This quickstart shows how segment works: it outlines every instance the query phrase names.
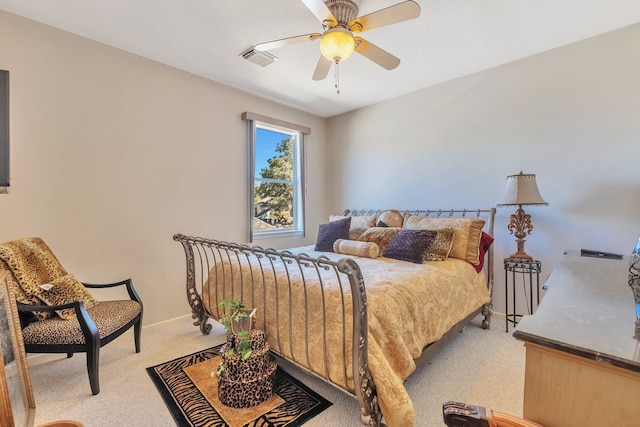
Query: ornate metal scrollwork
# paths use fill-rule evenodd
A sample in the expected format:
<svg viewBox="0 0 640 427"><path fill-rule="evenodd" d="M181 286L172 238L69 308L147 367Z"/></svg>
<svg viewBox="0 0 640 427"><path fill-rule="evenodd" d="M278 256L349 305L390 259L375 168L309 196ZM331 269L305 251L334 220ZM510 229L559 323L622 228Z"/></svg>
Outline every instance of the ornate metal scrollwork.
<svg viewBox="0 0 640 427"><path fill-rule="evenodd" d="M254 288L262 289L256 297L266 307L265 277L273 277L277 284L273 288L273 301L283 301L283 310L274 309L275 325L284 325L283 328L275 328L271 349L281 357L290 361L312 374L355 395L361 409L361 422L372 427L384 426L377 388L368 363L368 304L365 284L359 265L352 259L346 257L336 262L325 256L311 257L303 253L242 245L227 242L177 234L172 237L183 245L187 261L186 290L193 317L203 334L208 334L213 327L207 321L219 318L215 299L233 297L234 292L239 292L239 297L243 299L243 292L249 292L248 298L254 299ZM352 338L351 344L342 342L342 357L346 359L349 346L353 357L342 366L345 381L335 382L322 372L310 369L308 339L302 355L294 354L293 340L282 340L280 335L292 334L291 275L302 278L302 289L307 289L306 276L318 282L322 293L324 278L319 274L330 270L335 271L335 277L330 273L326 274L342 293L342 304L341 311L343 336ZM412 211L411 214L428 217L480 216L481 212L486 213L489 220L488 234L493 234L495 208L488 210L440 210ZM491 246L485 267L490 295L493 289L493 249ZM349 317L348 299L349 289L343 288L344 274L348 278L351 300L351 310L352 330L347 332L346 324ZM482 326L488 327L491 314L491 302L484 307L482 313L486 316ZM304 309L302 323L304 330L309 327L308 308ZM375 210L362 210L359 215L373 215L380 212ZM262 325L267 323L267 310L262 310ZM318 309L325 313L323 294ZM328 373L326 349L324 359L324 371ZM206 283L208 295L216 295L211 297L203 297ZM349 368L354 379L352 384L348 374ZM276 275L276 268L284 268L280 274ZM347 211L351 216L358 211ZM328 349L325 336L324 348Z"/></svg>
<svg viewBox="0 0 640 427"><path fill-rule="evenodd" d="M338 269L348 275L352 292L353 314L353 361L354 379L358 378L359 384L356 388L356 395L361 407L361 423L374 427L383 426L381 410L378 401L377 391L368 363L368 339L367 306L366 288L360 268L354 260L345 258L338 262Z"/></svg>
<svg viewBox="0 0 640 427"><path fill-rule="evenodd" d="M628 279L628 283L633 293L636 316L634 333L634 337L638 340L640 340L640 253L634 252L630 258L629 265L630 263Z"/></svg>
<svg viewBox="0 0 640 427"><path fill-rule="evenodd" d="M195 319L193 324L199 327L202 334L208 335L212 329L212 325L208 324L209 315L206 312L199 294L196 287L194 254L189 237L181 234L177 234L173 236L174 240L178 241L182 244L185 251L187 271L186 274L186 287L187 299L192 311L192 318Z"/></svg>
<svg viewBox="0 0 640 427"><path fill-rule="evenodd" d="M516 212L510 216L510 222L507 227L510 233L516 237L517 248L517 252L510 257L514 259L533 259L525 253L524 248L525 238L534 228L531 222L531 215L525 213L521 204Z"/></svg>

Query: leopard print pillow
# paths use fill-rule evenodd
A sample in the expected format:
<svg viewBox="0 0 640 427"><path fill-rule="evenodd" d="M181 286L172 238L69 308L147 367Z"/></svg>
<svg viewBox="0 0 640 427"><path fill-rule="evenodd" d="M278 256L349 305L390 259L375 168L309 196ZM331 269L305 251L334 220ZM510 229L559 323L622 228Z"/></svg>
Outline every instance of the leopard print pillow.
<svg viewBox="0 0 640 427"><path fill-rule="evenodd" d="M454 229L440 229L436 230L437 234L434 240L426 252L425 257L425 261L443 261L447 259L453 246L454 236Z"/></svg>
<svg viewBox="0 0 640 427"><path fill-rule="evenodd" d="M87 290L82 283L77 280L72 274L68 274L40 286L41 290L37 296L49 306L60 305L82 300L87 309L94 307L98 302ZM71 319L75 317L75 311L72 307L55 311L62 319Z"/></svg>
<svg viewBox="0 0 640 427"><path fill-rule="evenodd" d="M372 242L377 244L379 248L379 252L383 253L389 243L398 233L402 229L395 227L371 227L366 231L358 237L358 241L368 242Z"/></svg>

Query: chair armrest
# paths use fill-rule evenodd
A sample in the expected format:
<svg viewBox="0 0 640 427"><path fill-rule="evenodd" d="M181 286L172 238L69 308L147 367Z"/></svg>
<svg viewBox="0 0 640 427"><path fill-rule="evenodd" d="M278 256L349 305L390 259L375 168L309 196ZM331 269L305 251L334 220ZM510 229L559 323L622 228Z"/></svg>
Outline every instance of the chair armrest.
<svg viewBox="0 0 640 427"><path fill-rule="evenodd" d="M142 306L142 302L135 289L131 278L129 278L118 282L103 284L96 284L81 282L86 288L108 288L125 285L126 286L129 297L133 300L138 302Z"/></svg>
<svg viewBox="0 0 640 427"><path fill-rule="evenodd" d="M17 305L18 311L25 312L52 312L68 308L75 308L78 303L82 303L84 305L82 301L73 301L75 302L59 305L35 305L25 304L18 302Z"/></svg>
<svg viewBox="0 0 640 427"><path fill-rule="evenodd" d="M445 424L449 427L494 427L496 426L489 423L489 415L485 407L474 405L470 405L462 402L450 401L445 401L443 404L443 416Z"/></svg>
<svg viewBox="0 0 640 427"><path fill-rule="evenodd" d="M128 279L122 280L118 282L101 284L96 284L84 282L81 282L85 287L90 288L107 288L125 285L133 283L132 282L132 281L129 277Z"/></svg>
<svg viewBox="0 0 640 427"><path fill-rule="evenodd" d="M449 401L443 402L443 416L445 424L449 427L544 427L534 422L502 412L494 411L492 409L477 405L470 405L463 402Z"/></svg>

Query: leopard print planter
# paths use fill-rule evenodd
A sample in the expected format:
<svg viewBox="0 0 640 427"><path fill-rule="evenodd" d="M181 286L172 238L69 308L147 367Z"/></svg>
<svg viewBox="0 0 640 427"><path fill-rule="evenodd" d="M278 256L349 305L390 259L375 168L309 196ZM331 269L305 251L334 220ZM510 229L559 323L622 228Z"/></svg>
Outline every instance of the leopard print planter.
<svg viewBox="0 0 640 427"><path fill-rule="evenodd" d="M224 354L228 348L234 348L236 336L229 333L226 343L221 350L222 362L225 368L220 374L218 380L218 395L220 402L227 406L235 408L247 408L259 405L270 398L273 393L277 363L273 355L269 352L270 348L264 332L259 330L252 330L250 337L252 353L245 361L238 355L228 356Z"/></svg>

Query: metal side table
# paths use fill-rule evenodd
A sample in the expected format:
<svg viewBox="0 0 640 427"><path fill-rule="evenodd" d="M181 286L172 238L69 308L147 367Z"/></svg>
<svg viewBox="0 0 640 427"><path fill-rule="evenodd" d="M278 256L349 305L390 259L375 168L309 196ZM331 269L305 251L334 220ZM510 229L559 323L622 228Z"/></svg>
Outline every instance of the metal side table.
<svg viewBox="0 0 640 427"><path fill-rule="evenodd" d="M505 320L506 332L508 332L510 322L515 327L524 314L518 314L516 300L517 289L520 284L528 301L527 309L529 314L533 314L534 310L534 289L535 287L536 308L540 301L540 284L541 262L537 260L518 259L504 258L505 282ZM512 305L510 309L509 301L509 288L511 288L511 295Z"/></svg>

